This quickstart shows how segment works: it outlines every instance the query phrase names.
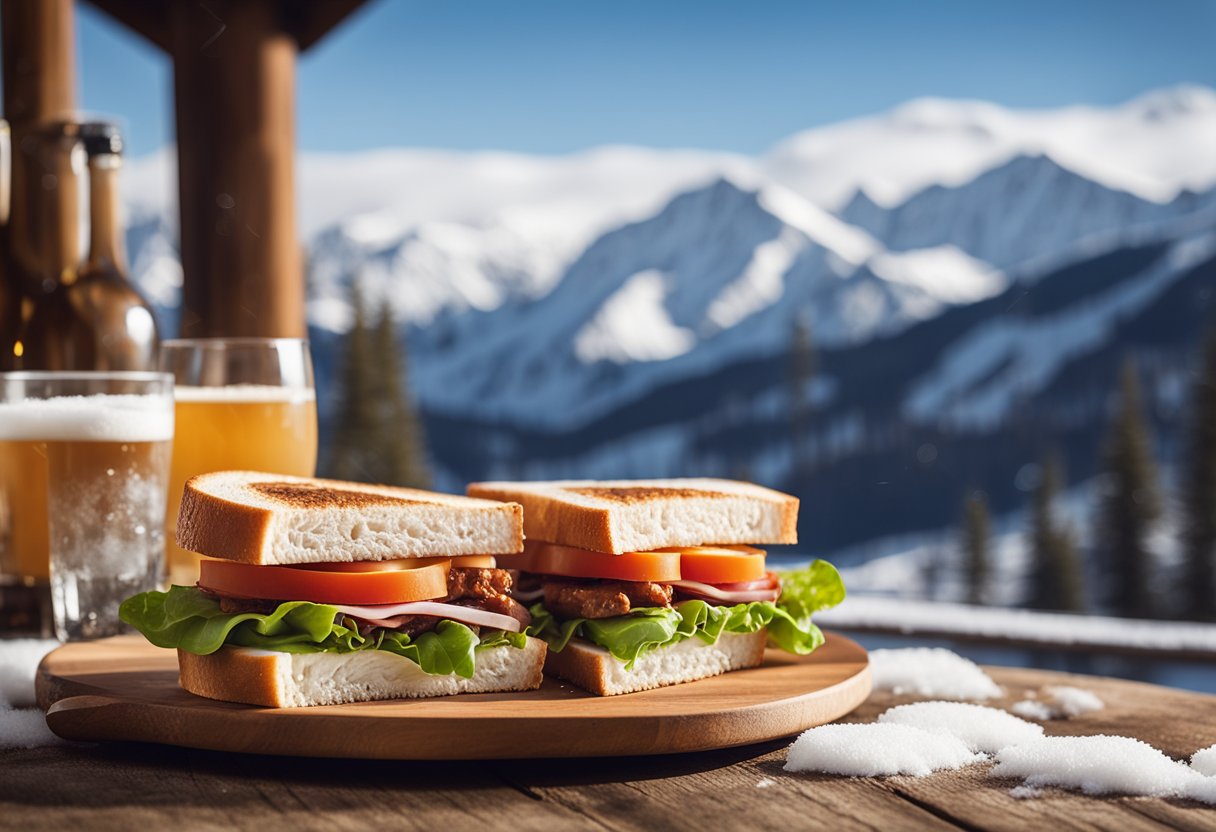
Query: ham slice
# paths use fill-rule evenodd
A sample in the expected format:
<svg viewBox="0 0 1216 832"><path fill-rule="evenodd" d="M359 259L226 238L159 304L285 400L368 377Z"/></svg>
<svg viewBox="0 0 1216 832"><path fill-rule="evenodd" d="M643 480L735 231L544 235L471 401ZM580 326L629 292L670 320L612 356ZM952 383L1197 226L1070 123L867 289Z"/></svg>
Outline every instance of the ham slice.
<svg viewBox="0 0 1216 832"><path fill-rule="evenodd" d="M476 608L438 602L424 601L385 605L361 606L335 605L339 612L363 620L372 625L392 629L403 623L403 616L425 615L448 619L471 625L513 632L521 632L522 624L513 617Z"/></svg>
<svg viewBox="0 0 1216 832"><path fill-rule="evenodd" d="M747 583L752 584L762 584L759 588L743 590L727 590L720 587L699 582L682 580L667 583L684 594L697 597L707 601L732 604L747 603L758 601L776 601L781 591L779 585L771 585L766 588L761 581Z"/></svg>

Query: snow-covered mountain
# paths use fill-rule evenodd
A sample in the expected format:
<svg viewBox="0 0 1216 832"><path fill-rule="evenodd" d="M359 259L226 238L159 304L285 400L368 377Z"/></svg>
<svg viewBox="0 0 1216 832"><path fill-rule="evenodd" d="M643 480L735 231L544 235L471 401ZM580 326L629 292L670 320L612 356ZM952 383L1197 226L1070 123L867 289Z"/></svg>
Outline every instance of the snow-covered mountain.
<svg viewBox="0 0 1216 832"><path fill-rule="evenodd" d="M951 245L1002 270L1063 252L1078 241L1104 234L1122 235L1132 228L1188 214L1216 204L1216 190L1200 193L1185 189L1168 202L1160 203L1093 181L1063 166L1047 155L1019 155L961 185L931 185L892 207L879 206L865 191L858 191L839 214L843 219L864 229L895 251Z"/></svg>
<svg viewBox="0 0 1216 832"><path fill-rule="evenodd" d="M846 345L893 331L933 315L949 304L978 300L1004 289L1003 278L956 251L889 253L869 235L777 185L756 190L723 178L706 187L679 195L654 216L603 235L572 263L549 294L507 310L482 311L467 328L468 344L446 338L438 355L425 349L432 341L417 339L416 382L425 405L449 412L477 412L524 423L575 426L667 383L729 363L784 350L796 318L808 325L820 345Z"/></svg>
<svg viewBox="0 0 1216 832"><path fill-rule="evenodd" d="M323 421L341 381L334 372L355 280L374 304L388 304L410 345L410 380L426 419L438 482L453 489L477 477L517 477L741 474L798 491L817 511L812 542L835 546L949 521L964 485L989 487L995 504L1021 497L1008 484L1045 434L1061 438L1079 475L1090 476L1115 366L1129 349L1151 359L1160 423L1176 419L1192 351L1216 292L1212 235L1216 218L1216 91L1186 86L1148 94L1118 107L1020 111L980 102L914 101L888 113L805 131L760 156L610 147L557 157L403 149L340 156L303 154L299 161L300 213L309 253L309 318L315 341ZM128 179L128 238L134 275L170 319L181 287L171 201L172 154L132 162ZM820 356L818 377L801 393L815 412L800 464L791 456L790 348L796 324L808 326Z"/></svg>
<svg viewBox="0 0 1216 832"><path fill-rule="evenodd" d="M401 319L425 322L445 310L486 309L515 298L543 293L595 238L621 224L651 216L678 194L724 176L753 187L778 183L856 224L896 251L950 246L1002 269L1020 260L1019 253L986 238L978 243L953 230L960 214L978 205L997 205L1014 191L1054 200L1057 186L1043 179L1078 177L1068 202L1107 217L1130 209L1096 204L1106 196L1080 193L1085 187L1115 191L1119 204L1130 195L1155 203L1173 202L1184 191L1202 192L1216 184L1216 92L1199 86L1154 91L1116 108L1073 107L1043 111L1013 110L982 102L918 99L884 114L804 131L756 158L707 151L604 147L562 156L394 148L356 154L302 154L299 160L299 217L314 264L314 323L341 330L349 319L346 284L368 259L372 293L388 296ZM127 210L133 223L175 214L173 153L164 152L130 163L127 175ZM954 202L924 194L892 221L885 215L922 191L960 187L1007 165L1010 176L992 175ZM172 273L161 268L136 274L156 297L176 296ZM1075 231L1055 229L1043 249L1093 230L1084 224ZM982 221L1007 242L1020 236L989 217ZM1019 156L1046 162L1042 173L1018 166ZM158 248L174 242L167 227ZM928 229L921 213L934 215ZM1020 180L1035 179L1029 190Z"/></svg>
<svg viewBox="0 0 1216 832"><path fill-rule="evenodd" d="M1046 156L1089 180L1157 202L1170 202L1183 190L1204 191L1216 186L1216 155L1211 152L1216 131L1216 91L1203 86L1182 86L1150 92L1117 107L1076 106L1045 110L1015 110L986 102L925 99L912 101L882 114L805 131L777 145L759 163L770 176L831 210L842 209L860 189L879 205L891 208L931 185L960 186L1018 156Z"/></svg>

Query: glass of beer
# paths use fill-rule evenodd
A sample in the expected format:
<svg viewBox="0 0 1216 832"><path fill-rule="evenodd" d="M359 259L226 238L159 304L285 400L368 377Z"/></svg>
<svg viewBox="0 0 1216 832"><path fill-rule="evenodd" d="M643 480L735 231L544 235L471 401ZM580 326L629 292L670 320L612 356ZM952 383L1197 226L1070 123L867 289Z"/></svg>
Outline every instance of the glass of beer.
<svg viewBox="0 0 1216 832"><path fill-rule="evenodd" d="M158 372L20 372L0 374L0 570L9 586L16 582L34 591L48 586L54 631L61 640L103 637L123 631L117 607L125 597L158 586L162 574L164 554L163 524L174 424L172 376Z"/></svg>
<svg viewBox="0 0 1216 832"><path fill-rule="evenodd" d="M207 338L168 340L162 344L162 369L174 375L177 428L165 525L169 535L168 568L170 583L191 586L197 581L199 556L176 546L176 522L185 483L192 476L222 470L245 470L313 477L317 454L317 419L312 367L307 340L284 338Z"/></svg>

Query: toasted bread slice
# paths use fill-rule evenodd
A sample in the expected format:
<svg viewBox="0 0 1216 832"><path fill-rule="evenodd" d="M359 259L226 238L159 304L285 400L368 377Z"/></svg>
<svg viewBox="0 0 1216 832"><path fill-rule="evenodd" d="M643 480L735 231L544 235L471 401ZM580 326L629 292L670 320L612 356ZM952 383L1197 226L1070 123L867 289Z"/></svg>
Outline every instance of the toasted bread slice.
<svg viewBox="0 0 1216 832"><path fill-rule="evenodd" d="M523 550L522 510L519 505L410 489L243 471L225 471L195 476L186 483L177 525L177 545L203 555L261 565L385 560L411 557L514 553Z"/></svg>
<svg viewBox="0 0 1216 832"><path fill-rule="evenodd" d="M796 531L799 502L797 498L750 483L717 479L667 479L663 480L521 482L486 482L470 484L467 492L474 497L517 502L524 506L524 529L528 538L614 554L665 547L713 544L797 543Z"/></svg>
<svg viewBox="0 0 1216 832"><path fill-rule="evenodd" d="M416 663L388 651L368 650L351 653L318 653L296 654L229 646L204 657L179 650L180 684L185 690L206 698L279 708L342 704L372 700L426 698L463 693L507 692L539 688L547 645L541 639L529 638L524 649L507 646L478 651L476 671L471 679L450 675L427 675Z"/></svg>
<svg viewBox="0 0 1216 832"><path fill-rule="evenodd" d="M657 649L640 657L630 671L604 648L581 639L572 639L561 652L549 651L545 664L545 673L571 682L597 695L606 696L642 691L701 679L740 669L759 666L763 660L767 634L764 629L752 634L725 633L711 646L694 637L668 647Z"/></svg>

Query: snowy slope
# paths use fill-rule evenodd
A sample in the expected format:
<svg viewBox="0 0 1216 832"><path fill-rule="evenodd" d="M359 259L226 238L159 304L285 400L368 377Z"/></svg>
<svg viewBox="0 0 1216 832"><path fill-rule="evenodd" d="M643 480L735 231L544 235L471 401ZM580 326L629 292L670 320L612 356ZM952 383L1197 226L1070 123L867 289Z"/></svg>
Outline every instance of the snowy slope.
<svg viewBox="0 0 1216 832"><path fill-rule="evenodd" d="M502 314L482 314L465 344L445 342L441 354L432 354L421 339L416 380L423 403L444 411L490 413L513 420L579 424L663 383L753 356L782 350L798 317L809 324L819 345L851 344L929 317L946 305L986 297L1004 288L1004 278L955 250L892 254L863 232L784 189L771 185L758 190L723 178L704 188L679 195L654 216L602 236L569 267L552 292Z"/></svg>
<svg viewBox="0 0 1216 832"><path fill-rule="evenodd" d="M1016 402L1035 396L1071 361L1109 341L1116 325L1134 316L1188 270L1216 255L1216 231L1208 231L1174 241L1162 256L1134 280L1094 294L1082 305L1065 308L1054 314L1024 318L1014 315L999 318L959 339L920 378L904 400L903 412L911 422L928 423L956 430L991 430L1007 421Z"/></svg>

